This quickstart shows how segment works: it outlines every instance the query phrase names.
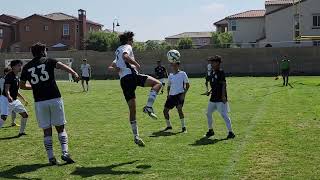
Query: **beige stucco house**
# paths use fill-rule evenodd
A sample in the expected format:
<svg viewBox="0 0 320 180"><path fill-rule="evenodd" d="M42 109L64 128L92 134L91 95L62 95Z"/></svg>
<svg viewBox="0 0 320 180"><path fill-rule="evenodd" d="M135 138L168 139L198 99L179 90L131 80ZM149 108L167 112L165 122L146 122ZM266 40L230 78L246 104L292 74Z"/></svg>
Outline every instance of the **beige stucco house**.
<svg viewBox="0 0 320 180"><path fill-rule="evenodd" d="M283 47L316 46L320 46L320 0L266 0L265 5L265 10L252 10L226 17L226 18L215 23L214 24L219 32L228 31L232 33L234 42L242 47Z"/></svg>
<svg viewBox="0 0 320 180"><path fill-rule="evenodd" d="M200 48L207 45L210 45L212 34L212 32L184 32L179 34L167 37L165 39L166 42L172 45L176 45L181 38L187 38L185 37L191 38L193 42L193 46L196 48Z"/></svg>

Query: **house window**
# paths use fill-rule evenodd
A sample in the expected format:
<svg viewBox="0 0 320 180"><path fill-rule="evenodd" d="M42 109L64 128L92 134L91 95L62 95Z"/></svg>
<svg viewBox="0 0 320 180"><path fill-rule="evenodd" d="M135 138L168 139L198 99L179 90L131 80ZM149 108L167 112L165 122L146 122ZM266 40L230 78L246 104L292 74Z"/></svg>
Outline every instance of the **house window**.
<svg viewBox="0 0 320 180"><path fill-rule="evenodd" d="M63 24L63 36L69 36L70 34L69 24Z"/></svg>
<svg viewBox="0 0 320 180"><path fill-rule="evenodd" d="M3 38L4 34L4 33L3 29L0 29L0 38Z"/></svg>
<svg viewBox="0 0 320 180"><path fill-rule="evenodd" d="M320 41L313 41L313 46L320 47Z"/></svg>
<svg viewBox="0 0 320 180"><path fill-rule="evenodd" d="M320 14L314 14L313 17L313 27L316 28L320 28Z"/></svg>
<svg viewBox="0 0 320 180"><path fill-rule="evenodd" d="M30 32L30 26L25 26L25 30L26 32Z"/></svg>
<svg viewBox="0 0 320 180"><path fill-rule="evenodd" d="M94 30L93 29L90 25L89 30L90 32Z"/></svg>
<svg viewBox="0 0 320 180"><path fill-rule="evenodd" d="M48 31L49 30L49 26L47 25L44 26L44 31Z"/></svg>
<svg viewBox="0 0 320 180"><path fill-rule="evenodd" d="M236 21L234 20L233 19L230 23L231 29L230 27L231 31L236 31L237 29Z"/></svg>
<svg viewBox="0 0 320 180"><path fill-rule="evenodd" d="M76 25L76 32L79 32L79 25Z"/></svg>

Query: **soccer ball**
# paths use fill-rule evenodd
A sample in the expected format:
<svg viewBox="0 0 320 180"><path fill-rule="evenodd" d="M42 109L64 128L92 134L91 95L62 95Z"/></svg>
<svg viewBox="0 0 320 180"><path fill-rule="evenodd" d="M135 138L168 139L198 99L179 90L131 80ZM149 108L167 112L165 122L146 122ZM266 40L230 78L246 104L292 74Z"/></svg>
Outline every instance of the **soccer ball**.
<svg viewBox="0 0 320 180"><path fill-rule="evenodd" d="M170 50L167 54L168 61L171 63L176 63L181 61L179 60L181 56L179 51L175 50Z"/></svg>

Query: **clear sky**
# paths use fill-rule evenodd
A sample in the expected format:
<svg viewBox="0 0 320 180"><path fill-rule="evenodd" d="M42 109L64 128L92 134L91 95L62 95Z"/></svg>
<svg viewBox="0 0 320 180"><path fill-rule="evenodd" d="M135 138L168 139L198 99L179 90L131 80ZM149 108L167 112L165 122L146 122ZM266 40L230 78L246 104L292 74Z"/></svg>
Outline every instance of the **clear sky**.
<svg viewBox="0 0 320 180"><path fill-rule="evenodd" d="M0 7L0 14L4 13L22 17L26 17L35 13L42 14L46 14L54 12L63 12L72 15L77 16L77 10L81 8L86 10L88 19L101 23L106 28L112 29L112 23L114 18L118 18L121 26L117 29L118 31L131 30L136 33L136 39L140 41L163 39L167 36L174 35L182 32L205 31L214 31L213 22L220 20L226 16L247 10L258 9L264 9L264 0L112 0L25 0L10 0L6 1L2 0Z"/></svg>

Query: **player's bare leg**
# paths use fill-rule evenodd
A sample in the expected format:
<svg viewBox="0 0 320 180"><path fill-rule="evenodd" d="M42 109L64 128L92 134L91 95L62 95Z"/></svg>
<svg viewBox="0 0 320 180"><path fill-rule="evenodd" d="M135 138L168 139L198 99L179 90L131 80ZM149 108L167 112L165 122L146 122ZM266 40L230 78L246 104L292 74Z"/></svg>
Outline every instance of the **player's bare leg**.
<svg viewBox="0 0 320 180"><path fill-rule="evenodd" d="M85 92L84 81L82 78L81 82L83 90L83 92Z"/></svg>
<svg viewBox="0 0 320 180"><path fill-rule="evenodd" d="M183 108L183 106L182 105L178 105L177 108L181 123L182 131L182 132L186 132L187 130L186 129L186 125L184 117Z"/></svg>
<svg viewBox="0 0 320 180"><path fill-rule="evenodd" d="M164 108L163 113L166 121L167 127L163 130L165 131L172 130L172 125L170 121L170 117L169 112L170 110L168 108Z"/></svg>
<svg viewBox="0 0 320 180"><path fill-rule="evenodd" d="M89 90L89 81L86 81L87 89L88 92Z"/></svg>
<svg viewBox="0 0 320 180"><path fill-rule="evenodd" d="M57 165L58 163L55 157L54 156L53 150L52 135L52 128L50 127L51 128L43 129L44 135L44 144L47 154L48 160L49 158L49 164L52 165Z"/></svg>
<svg viewBox="0 0 320 180"><path fill-rule="evenodd" d="M69 153L68 146L68 136L66 131L64 125L60 125L62 126L57 126L55 127L58 133L58 138L60 142L62 154L60 158L68 164L70 164L75 163L73 159L71 159L71 157Z"/></svg>
<svg viewBox="0 0 320 180"><path fill-rule="evenodd" d="M12 120L11 125L13 127L20 127L20 125L16 123L16 113L13 111L12 110L11 117Z"/></svg>
<svg viewBox="0 0 320 180"><path fill-rule="evenodd" d="M147 103L148 104L144 107L143 112L148 114L151 118L156 119L157 119L157 117L154 112L153 107L153 105L158 94L162 87L162 85L160 81L150 76L149 75L146 81L144 86L147 87L151 87L151 92L150 90L149 97Z"/></svg>
<svg viewBox="0 0 320 180"><path fill-rule="evenodd" d="M139 133L137 124L136 115L136 99L134 98L128 101L129 112L130 110L129 115L129 119L131 126L134 138L134 142L139 146L144 147L145 145L145 144L141 138L139 137Z"/></svg>
<svg viewBox="0 0 320 180"><path fill-rule="evenodd" d="M28 114L25 112L21 113L19 113L21 116L21 123L19 132L18 137L20 137L26 135L25 130L28 118Z"/></svg>

